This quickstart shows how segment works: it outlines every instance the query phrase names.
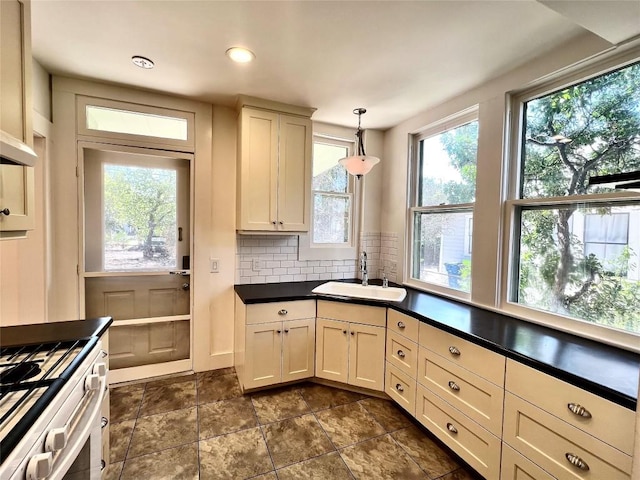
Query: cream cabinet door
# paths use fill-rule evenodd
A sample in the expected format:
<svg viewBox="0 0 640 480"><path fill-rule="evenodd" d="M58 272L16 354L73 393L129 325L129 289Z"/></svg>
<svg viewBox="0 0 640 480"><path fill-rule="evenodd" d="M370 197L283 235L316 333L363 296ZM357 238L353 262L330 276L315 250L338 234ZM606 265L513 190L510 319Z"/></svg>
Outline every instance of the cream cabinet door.
<svg viewBox="0 0 640 480"><path fill-rule="evenodd" d="M318 318L316 324L317 335L316 336L316 377L347 383L348 375L348 342L349 324L345 322L322 318Z"/></svg>
<svg viewBox="0 0 640 480"><path fill-rule="evenodd" d="M384 391L385 334L385 328L367 325L350 323L349 336L349 370L348 383L352 385L368 388L373 390Z"/></svg>
<svg viewBox="0 0 640 480"><path fill-rule="evenodd" d="M308 318L299 320L285 321L282 340L282 382L297 380L314 376L315 344L315 318Z"/></svg>
<svg viewBox="0 0 640 480"><path fill-rule="evenodd" d="M249 325L246 326L246 358L244 381L244 388L255 388L279 383L281 378L281 359L283 327L281 321L272 323Z"/></svg>
<svg viewBox="0 0 640 480"><path fill-rule="evenodd" d="M2 164L0 167L0 208L3 212L0 215L0 232L23 231L35 229L35 185L34 168L18 165Z"/></svg>
<svg viewBox="0 0 640 480"><path fill-rule="evenodd" d="M310 119L280 114L279 131L278 191L277 198L277 229L281 231L308 231L311 193L310 188L311 170L312 124Z"/></svg>
<svg viewBox="0 0 640 480"><path fill-rule="evenodd" d="M241 138L239 155L237 217L239 230L276 230L277 220L278 134L279 115L275 113L243 107L240 118L240 132Z"/></svg>

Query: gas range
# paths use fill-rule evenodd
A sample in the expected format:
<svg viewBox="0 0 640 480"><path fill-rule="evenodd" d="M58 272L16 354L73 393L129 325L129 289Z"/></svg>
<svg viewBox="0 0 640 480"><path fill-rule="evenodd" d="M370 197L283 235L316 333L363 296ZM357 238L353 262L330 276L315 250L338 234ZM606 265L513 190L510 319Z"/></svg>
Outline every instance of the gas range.
<svg viewBox="0 0 640 480"><path fill-rule="evenodd" d="M111 323L111 319L99 319L92 321L61 322L50 324L19 327L5 327L0 330L0 478L14 480L100 479L102 454L101 435L102 420L101 407L107 387L107 369L106 355L99 337ZM31 342L20 344L27 337Z"/></svg>

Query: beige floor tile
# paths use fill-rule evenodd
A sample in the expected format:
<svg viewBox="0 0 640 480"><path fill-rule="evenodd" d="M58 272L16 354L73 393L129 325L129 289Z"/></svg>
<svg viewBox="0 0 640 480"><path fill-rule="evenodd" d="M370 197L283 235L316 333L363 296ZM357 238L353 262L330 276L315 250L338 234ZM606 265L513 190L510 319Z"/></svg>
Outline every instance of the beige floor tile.
<svg viewBox="0 0 640 480"><path fill-rule="evenodd" d="M313 412L357 401L365 397L360 394L318 384L305 384L300 391L303 397Z"/></svg>
<svg viewBox="0 0 640 480"><path fill-rule="evenodd" d="M387 432L393 431L413 425L407 417L402 411L401 408L393 404L393 402L387 400L375 398L368 398L362 400L359 402L380 424Z"/></svg>
<svg viewBox="0 0 640 480"><path fill-rule="evenodd" d="M259 428L254 428L199 441L200 457L200 476L201 480L220 479L241 479L253 477L274 470L263 436Z"/></svg>
<svg viewBox="0 0 640 480"><path fill-rule="evenodd" d="M197 408L179 410L138 418L135 426L127 459L190 443L197 442Z"/></svg>
<svg viewBox="0 0 640 480"><path fill-rule="evenodd" d="M259 422L262 424L270 423L301 415L310 412L308 405L297 390L285 389L287 390L268 391L252 395L251 400L254 406Z"/></svg>
<svg viewBox="0 0 640 480"><path fill-rule="evenodd" d="M197 404L209 403L241 396L242 394L237 378L235 374L229 374L217 376L200 376L197 382Z"/></svg>
<svg viewBox="0 0 640 480"><path fill-rule="evenodd" d="M143 479L164 480L198 480L199 476L198 453L198 447L197 443L191 444L169 449L154 453L129 459L125 461L124 468L122 474L121 480L139 480Z"/></svg>
<svg viewBox="0 0 640 480"><path fill-rule="evenodd" d="M182 382L165 384L159 386L151 387L148 384L144 393L143 399L138 416L140 417L177 410L188 408L196 405L196 384L195 379Z"/></svg>
<svg viewBox="0 0 640 480"><path fill-rule="evenodd" d="M276 469L330 452L335 449L313 415L309 414L302 416L288 419L261 427L264 433L268 447Z"/></svg>
<svg viewBox="0 0 640 480"><path fill-rule="evenodd" d="M341 456L357 480L369 480L373 479L380 480L425 480L429 478L408 455L391 439L389 435L385 435L346 448L340 451Z"/></svg>
<svg viewBox="0 0 640 480"><path fill-rule="evenodd" d="M124 460L128 450L135 424L135 420L128 420L122 422L110 424L109 428L110 454L109 462L112 463L120 462Z"/></svg>
<svg viewBox="0 0 640 480"><path fill-rule="evenodd" d="M391 435L396 441L416 462L420 467L432 477L436 478L458 469L460 465L422 431L418 427L413 426L392 433Z"/></svg>
<svg viewBox="0 0 640 480"><path fill-rule="evenodd" d="M256 427L258 424L254 411L253 405L249 397L244 396L222 401L204 404L198 406L199 436L201 440L223 434L230 433L244 429Z"/></svg>
<svg viewBox="0 0 640 480"><path fill-rule="evenodd" d="M356 402L317 412L316 416L320 424L337 449L378 436L382 435L386 432L382 427L375 419L361 404Z"/></svg>
<svg viewBox="0 0 640 480"><path fill-rule="evenodd" d="M277 471L279 480L300 480L304 479L315 480L352 480L353 477L343 460L337 452L333 452L328 454L317 457L298 463L289 466Z"/></svg>
<svg viewBox="0 0 640 480"><path fill-rule="evenodd" d="M123 421L136 419L137 417L144 393L144 385L134 385L136 386L113 388L110 392L110 423L118 423Z"/></svg>
<svg viewBox="0 0 640 480"><path fill-rule="evenodd" d="M107 471L103 476L103 480L119 480L123 469L124 462L115 462L117 463L112 463L107 466Z"/></svg>

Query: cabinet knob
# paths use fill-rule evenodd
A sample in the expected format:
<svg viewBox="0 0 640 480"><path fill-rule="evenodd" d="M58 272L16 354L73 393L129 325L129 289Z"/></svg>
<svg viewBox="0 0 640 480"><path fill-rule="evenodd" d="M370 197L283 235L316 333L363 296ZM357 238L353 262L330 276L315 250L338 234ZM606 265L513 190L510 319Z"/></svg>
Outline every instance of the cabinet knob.
<svg viewBox="0 0 640 480"><path fill-rule="evenodd" d="M284 331L285 333L289 333L289 329L285 329Z"/></svg>
<svg viewBox="0 0 640 480"><path fill-rule="evenodd" d="M277 222L280 224L278 225L282 225L285 223L282 221Z"/></svg>
<svg viewBox="0 0 640 480"><path fill-rule="evenodd" d="M460 389L460 387L453 381L449 381L448 384L449 388L454 391L459 391Z"/></svg>
<svg viewBox="0 0 640 480"><path fill-rule="evenodd" d="M587 471L590 469L587 463L578 456L574 454L566 452L565 455L566 458L569 463L583 471Z"/></svg>
<svg viewBox="0 0 640 480"><path fill-rule="evenodd" d="M404 390L404 389L402 385L398 383L395 387L399 392L403 392Z"/></svg>
<svg viewBox="0 0 640 480"><path fill-rule="evenodd" d="M288 311L286 309L282 309L278 311L278 315L282 315L281 316L287 315Z"/></svg>
<svg viewBox="0 0 640 480"><path fill-rule="evenodd" d="M1 210L0 209L0 214L2 214L6 216L8 216L10 215L10 211L9 208L5 208Z"/></svg>
<svg viewBox="0 0 640 480"><path fill-rule="evenodd" d="M457 347L453 346L449 346L449 348L448 349L451 354L455 356L459 356L461 353L459 349Z"/></svg>
<svg viewBox="0 0 640 480"><path fill-rule="evenodd" d="M585 418L592 418L592 416L590 412L584 407L578 404L570 403L566 406L572 413L578 416Z"/></svg>
<svg viewBox="0 0 640 480"><path fill-rule="evenodd" d="M345 334L347 334L347 330L343 330L343 334L347 335Z"/></svg>
<svg viewBox="0 0 640 480"><path fill-rule="evenodd" d="M271 223L274 225L276 225L276 221L274 219Z"/></svg>
<svg viewBox="0 0 640 480"><path fill-rule="evenodd" d="M400 321L396 323L398 324L397 325L399 329L403 329L407 326L402 322Z"/></svg>
<svg viewBox="0 0 640 480"><path fill-rule="evenodd" d="M280 334L281 332L281 330L277 330L277 333Z"/></svg>
<svg viewBox="0 0 640 480"><path fill-rule="evenodd" d="M451 423L447 423L446 426L448 430L449 431L454 434L457 434L458 432L457 428L452 424Z"/></svg>
<svg viewBox="0 0 640 480"><path fill-rule="evenodd" d="M356 334L354 333L356 332L352 331L349 333L353 336Z"/></svg>
<svg viewBox="0 0 640 480"><path fill-rule="evenodd" d="M397 354L400 358L405 358L406 354L401 350L399 350L398 349Z"/></svg>

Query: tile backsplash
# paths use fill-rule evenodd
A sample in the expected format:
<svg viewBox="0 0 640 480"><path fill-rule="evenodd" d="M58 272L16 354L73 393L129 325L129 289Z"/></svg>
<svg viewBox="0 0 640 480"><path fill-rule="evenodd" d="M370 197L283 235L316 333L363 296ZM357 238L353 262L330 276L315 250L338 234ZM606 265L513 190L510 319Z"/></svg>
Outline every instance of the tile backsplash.
<svg viewBox="0 0 640 480"><path fill-rule="evenodd" d="M237 235L236 239L235 284L270 283L315 280L347 279L359 277L358 260L298 260L298 236L292 235L275 236L271 235ZM397 249L397 234L364 233L361 237L360 247L367 251L369 278L381 278L381 267L384 267L389 281L396 281Z"/></svg>

